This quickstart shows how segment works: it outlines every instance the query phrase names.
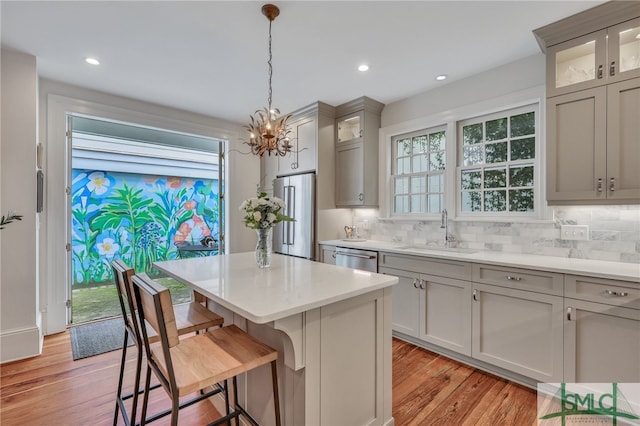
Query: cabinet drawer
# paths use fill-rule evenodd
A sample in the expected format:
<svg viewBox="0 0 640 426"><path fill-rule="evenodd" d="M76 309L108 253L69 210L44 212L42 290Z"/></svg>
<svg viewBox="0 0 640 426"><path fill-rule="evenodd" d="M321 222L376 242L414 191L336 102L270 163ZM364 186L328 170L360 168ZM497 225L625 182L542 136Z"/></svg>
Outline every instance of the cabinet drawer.
<svg viewBox="0 0 640 426"><path fill-rule="evenodd" d="M475 282L502 286L505 287L561 296L563 295L563 274L540 271L516 268L489 265L473 264L473 281Z"/></svg>
<svg viewBox="0 0 640 426"><path fill-rule="evenodd" d="M630 282L578 276L565 275L565 296L570 298L600 303L634 309L640 309L640 283L634 283Z"/></svg>
<svg viewBox="0 0 640 426"><path fill-rule="evenodd" d="M467 280L471 278L471 263L444 259L429 258L418 256L410 256L382 253L379 259L379 266L381 266L437 276Z"/></svg>

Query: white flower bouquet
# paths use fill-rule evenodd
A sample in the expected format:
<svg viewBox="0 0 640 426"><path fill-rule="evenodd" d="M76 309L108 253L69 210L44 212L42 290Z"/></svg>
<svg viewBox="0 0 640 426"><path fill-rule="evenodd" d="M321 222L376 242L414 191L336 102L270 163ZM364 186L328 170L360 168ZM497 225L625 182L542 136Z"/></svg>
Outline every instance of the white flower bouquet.
<svg viewBox="0 0 640 426"><path fill-rule="evenodd" d="M257 197L250 198L242 202L239 209L244 212L244 222L246 227L253 229L267 229L282 221L293 221L294 219L282 213L285 208L285 204L283 200L277 197L269 198L265 192L258 191Z"/></svg>

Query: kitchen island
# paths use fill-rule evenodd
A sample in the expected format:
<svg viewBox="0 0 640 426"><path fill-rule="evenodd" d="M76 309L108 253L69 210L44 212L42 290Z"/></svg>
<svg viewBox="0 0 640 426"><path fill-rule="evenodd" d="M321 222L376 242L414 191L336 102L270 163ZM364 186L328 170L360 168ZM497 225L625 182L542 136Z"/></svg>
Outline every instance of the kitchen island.
<svg viewBox="0 0 640 426"><path fill-rule="evenodd" d="M208 306L225 318L225 324L235 324L278 351L278 361L281 407L283 425L392 425L391 404L391 287L399 281L396 277L338 267L298 258L274 254L270 269L257 269L254 252L157 262L156 267L209 299ZM259 369L248 374L240 383L240 398L249 412L262 424L269 425L274 422L269 370Z"/></svg>

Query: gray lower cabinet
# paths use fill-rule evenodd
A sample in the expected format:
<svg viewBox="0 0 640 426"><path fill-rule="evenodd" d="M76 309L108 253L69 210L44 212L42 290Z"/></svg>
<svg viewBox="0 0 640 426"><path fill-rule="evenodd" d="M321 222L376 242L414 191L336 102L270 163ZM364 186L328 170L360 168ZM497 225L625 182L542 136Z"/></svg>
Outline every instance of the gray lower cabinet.
<svg viewBox="0 0 640 426"><path fill-rule="evenodd" d="M563 377L563 302L562 297L491 285L480 284L473 282L472 333L472 357L488 363L543 382L561 382Z"/></svg>
<svg viewBox="0 0 640 426"><path fill-rule="evenodd" d="M469 356L471 355L471 282L462 280L409 272L387 268L380 268L379 272L399 277L399 283L393 287L392 324L393 330L438 346Z"/></svg>
<svg viewBox="0 0 640 426"><path fill-rule="evenodd" d="M491 364L543 382L562 382L563 376L563 274L494 265L473 264L472 357Z"/></svg>
<svg viewBox="0 0 640 426"><path fill-rule="evenodd" d="M564 326L565 334L564 359L565 382L628 382L636 383L640 382L640 287L636 284L613 280L567 275L565 279L565 289L566 293Z"/></svg>
<svg viewBox="0 0 640 426"><path fill-rule="evenodd" d="M383 253L380 256L379 272L399 276L399 284L393 287L392 329L395 331L467 356L471 355L471 265L463 262L440 259L432 259Z"/></svg>

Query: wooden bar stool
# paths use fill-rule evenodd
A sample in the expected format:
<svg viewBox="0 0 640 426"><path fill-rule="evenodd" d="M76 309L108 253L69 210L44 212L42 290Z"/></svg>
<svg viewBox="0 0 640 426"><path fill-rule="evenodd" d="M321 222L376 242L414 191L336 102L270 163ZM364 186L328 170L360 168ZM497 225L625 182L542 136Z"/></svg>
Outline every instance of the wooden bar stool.
<svg viewBox="0 0 640 426"><path fill-rule="evenodd" d="M176 320L168 289L158 285L143 273L132 277L140 324L148 323L160 337L161 346L152 346L146 329L142 329L142 338L147 354L147 371L143 401L141 425L144 425L148 399L151 371L155 374L172 401L171 422L173 426L178 425L179 398L228 379L232 377L234 386L234 410L209 424L216 425L227 422L235 417L237 423L241 414L254 425L259 425L238 403L236 376L266 364L271 364L272 382L276 425L281 425L276 366L277 352L273 349L257 340L234 325L223 327L184 339L179 340L176 325Z"/></svg>
<svg viewBox="0 0 640 426"><path fill-rule="evenodd" d="M136 424L137 397L140 392L140 380L143 352L142 335L140 331L140 324L135 313L137 306L131 280L134 270L126 265L120 260L116 260L111 263L125 327L125 331L116 399L116 404L113 424L116 425L120 410L126 425ZM174 309L178 334L181 335L199 331L218 326L222 326L223 318L209 310L200 303L194 302L176 305ZM137 349L136 368L134 382L134 392L122 396L122 389L128 342L131 337ZM152 343L161 340L153 329L148 329L147 337ZM133 398L130 418L123 403L128 399ZM153 418L158 418L169 414L169 410L165 412L156 414ZM216 392L220 391L219 387Z"/></svg>

